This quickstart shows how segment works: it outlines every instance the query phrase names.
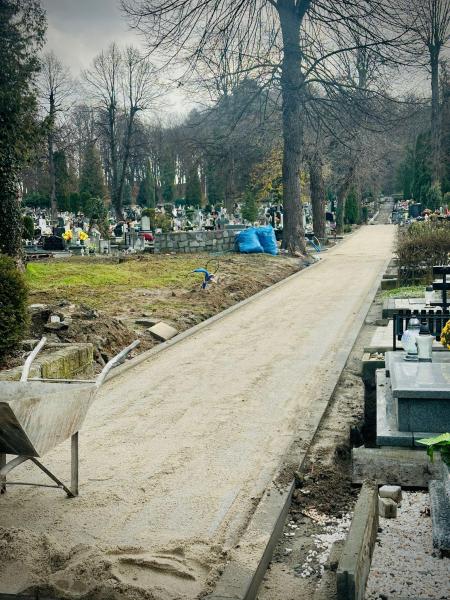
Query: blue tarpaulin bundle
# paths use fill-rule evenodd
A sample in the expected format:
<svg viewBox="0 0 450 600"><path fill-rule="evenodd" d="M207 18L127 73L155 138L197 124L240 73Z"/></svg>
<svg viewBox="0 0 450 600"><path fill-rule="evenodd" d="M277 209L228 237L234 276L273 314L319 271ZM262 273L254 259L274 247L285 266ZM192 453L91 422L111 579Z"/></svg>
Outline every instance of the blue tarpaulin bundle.
<svg viewBox="0 0 450 600"><path fill-rule="evenodd" d="M240 253L267 253L273 255L277 255L278 251L274 229L270 226L258 227L252 227L240 232L236 235L236 246Z"/></svg>
<svg viewBox="0 0 450 600"><path fill-rule="evenodd" d="M240 231L236 236L236 244L239 252L244 253L263 253L264 251L262 246L256 233L256 228L251 227L245 230Z"/></svg>
<svg viewBox="0 0 450 600"><path fill-rule="evenodd" d="M260 227L256 228L256 233L258 237L260 243L263 248L264 252L273 255L278 255L278 249L274 230L272 226L268 225L269 226Z"/></svg>

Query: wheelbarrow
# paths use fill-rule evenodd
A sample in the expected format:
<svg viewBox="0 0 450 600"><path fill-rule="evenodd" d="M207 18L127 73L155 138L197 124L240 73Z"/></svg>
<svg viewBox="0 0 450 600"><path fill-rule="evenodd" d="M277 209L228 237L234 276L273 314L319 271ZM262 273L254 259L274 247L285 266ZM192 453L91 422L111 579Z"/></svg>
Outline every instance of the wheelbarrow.
<svg viewBox="0 0 450 600"><path fill-rule="evenodd" d="M78 453L79 431L98 390L105 380L110 370L122 362L130 351L139 345L139 340L132 343L109 361L95 380L67 380L28 378L32 362L46 343L45 336L28 357L24 365L20 381L0 381L0 493L6 492L6 476L15 468L27 461L31 461L51 479L55 485L8 481L8 485L26 485L57 488L64 490L69 497L76 497L78 493ZM67 486L37 459L70 437L71 439L71 485ZM5 455L15 455L8 463Z"/></svg>

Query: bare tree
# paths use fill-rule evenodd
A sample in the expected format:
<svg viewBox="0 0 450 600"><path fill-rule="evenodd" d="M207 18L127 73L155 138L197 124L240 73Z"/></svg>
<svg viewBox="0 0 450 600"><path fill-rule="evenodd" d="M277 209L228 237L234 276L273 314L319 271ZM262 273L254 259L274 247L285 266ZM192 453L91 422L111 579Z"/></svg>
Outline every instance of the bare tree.
<svg viewBox="0 0 450 600"><path fill-rule="evenodd" d="M428 53L428 62L431 73L431 129L432 151L432 171L433 183L439 183L441 175L441 118L439 84L439 66L441 51L449 40L450 34L450 0L414 0L408 3L406 10L409 18L410 24L425 47Z"/></svg>
<svg viewBox="0 0 450 600"><path fill-rule="evenodd" d="M54 220L57 215L56 190L55 164L54 161L55 145L58 123L58 114L64 111L67 107L68 101L73 91L73 81L68 69L63 64L53 51L44 54L42 61L40 80L39 84L41 99L43 103L46 115L47 146L50 187L51 215Z"/></svg>
<svg viewBox="0 0 450 600"><path fill-rule="evenodd" d="M136 119L136 115L140 112L149 109L160 94L156 81L155 71L151 63L141 55L137 49L128 46L123 52L114 42L106 51L102 51L94 60L91 68L84 73L84 77L93 96L98 106L104 113L108 139L111 179L110 183L112 203L118 219L123 219L122 206L124 189Z"/></svg>
<svg viewBox="0 0 450 600"><path fill-rule="evenodd" d="M190 64L198 58L205 55L224 38L228 41L227 47L246 56L245 67L249 73L252 68L259 69L261 65L272 62L270 55L278 50L281 54L280 79L282 103L283 155L283 192L284 214L283 246L293 253L303 252L305 248L301 203L300 170L303 158L303 139L308 86L310 82L328 82L330 86L337 83L334 60L337 55L355 48L355 37L349 34L359 32L365 43L379 50L398 42L402 34L391 34L397 12L395 0L362 0L356 3L343 0L236 0L122 0L122 5L135 27L145 33L150 51L169 54L174 58L187 58ZM317 55L317 39L324 51Z"/></svg>

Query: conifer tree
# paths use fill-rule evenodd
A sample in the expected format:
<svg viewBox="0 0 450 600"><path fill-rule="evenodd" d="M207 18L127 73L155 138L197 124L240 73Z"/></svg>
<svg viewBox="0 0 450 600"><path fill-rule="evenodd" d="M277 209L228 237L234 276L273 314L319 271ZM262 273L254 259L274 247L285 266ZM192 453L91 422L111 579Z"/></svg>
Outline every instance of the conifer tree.
<svg viewBox="0 0 450 600"><path fill-rule="evenodd" d="M252 223L257 220L258 212L258 208L257 203L256 196L253 190L248 186L244 194L242 209L242 217L248 222Z"/></svg>
<svg viewBox="0 0 450 600"><path fill-rule="evenodd" d="M185 194L186 204L191 206L198 207L201 205L201 184L197 165L193 165L189 170L187 175L186 186L186 192Z"/></svg>
<svg viewBox="0 0 450 600"><path fill-rule="evenodd" d="M32 0L0 0L0 123L0 223L0 252L17 258L21 255L22 233L22 218L19 200L19 173L28 158L30 149L40 133L36 118L37 105L33 79L39 70L38 53L43 45L45 29L45 16L39 2Z"/></svg>
<svg viewBox="0 0 450 600"><path fill-rule="evenodd" d="M104 199L105 195L105 188L101 160L99 152L94 143L90 143L86 147L83 158L80 177L79 190L80 194L85 194L90 198L100 198Z"/></svg>
<svg viewBox="0 0 450 600"><path fill-rule="evenodd" d="M150 161L148 160L145 175L141 182L139 187L139 191L137 197L137 202L140 206L150 208L155 208L155 183L151 167Z"/></svg>

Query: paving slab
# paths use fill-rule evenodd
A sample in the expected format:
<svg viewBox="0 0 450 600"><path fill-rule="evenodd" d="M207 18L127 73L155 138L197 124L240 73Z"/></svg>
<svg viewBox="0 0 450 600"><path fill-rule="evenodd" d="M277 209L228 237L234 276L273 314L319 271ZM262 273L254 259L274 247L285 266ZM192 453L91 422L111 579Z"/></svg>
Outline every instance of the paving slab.
<svg viewBox="0 0 450 600"><path fill-rule="evenodd" d="M375 226L361 229L327 253L320 263L175 344L106 383L89 413L80 437L80 497L69 501L54 490L11 488L0 499L1 520L0 539L14 531L14 548L1 559L9 578L0 580L13 593L33 582L61 595L84 595L92 600L109 597L136 598L192 599L210 591L231 550L236 547L293 440L316 411L342 363L346 341L355 329L355 322L390 258L395 227ZM49 468L62 476L69 471L66 443L44 457ZM22 465L15 473L17 478L41 481L33 469ZM252 544L238 564L252 566ZM20 573L10 569L13 560L20 564ZM62 557L55 572L54 556Z"/></svg>
<svg viewBox="0 0 450 600"><path fill-rule="evenodd" d="M178 330L164 322L159 322L148 329L149 333L158 340L163 342L173 338L178 334Z"/></svg>

